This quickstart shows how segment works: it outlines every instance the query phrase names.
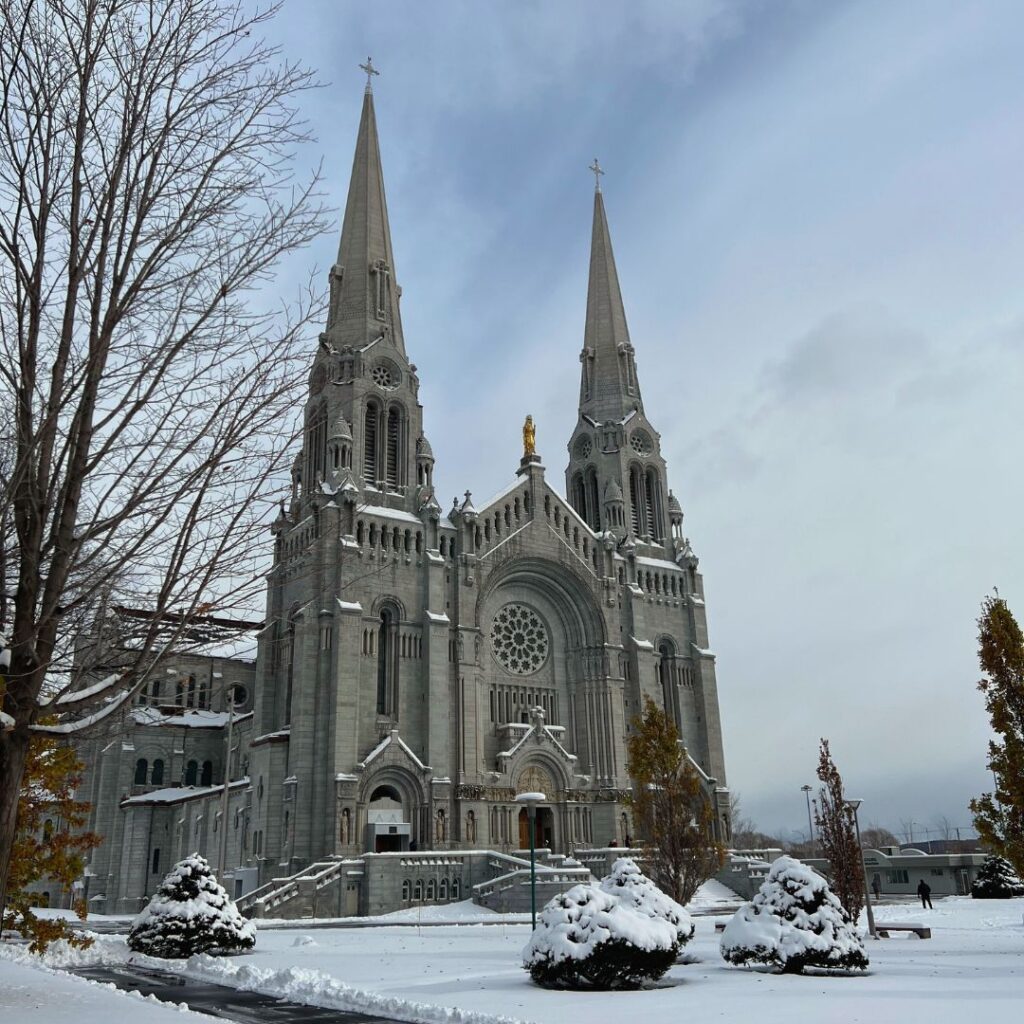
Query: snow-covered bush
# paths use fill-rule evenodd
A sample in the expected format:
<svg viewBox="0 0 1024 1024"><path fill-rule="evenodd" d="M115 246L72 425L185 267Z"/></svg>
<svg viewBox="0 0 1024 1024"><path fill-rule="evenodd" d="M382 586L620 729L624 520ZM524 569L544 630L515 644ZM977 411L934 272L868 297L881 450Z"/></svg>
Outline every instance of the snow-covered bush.
<svg viewBox="0 0 1024 1024"><path fill-rule="evenodd" d="M808 967L828 969L863 970L868 967L868 958L854 924L824 879L809 867L788 856L782 856L773 863L766 879L752 901L743 905L726 926L721 942L721 952L727 962L738 965L753 963L774 966L787 973L799 973Z"/></svg>
<svg viewBox="0 0 1024 1024"><path fill-rule="evenodd" d="M635 988L645 981L659 979L674 962L679 948L676 927L665 919L638 912L630 902L605 891L596 883L578 885L550 900L538 916L538 923L524 952L524 965L536 983L547 988L578 989L612 989Z"/></svg>
<svg viewBox="0 0 1024 1024"><path fill-rule="evenodd" d="M971 896L976 899L1003 899L1024 896L1024 883L1016 873L1008 860L996 855L989 855L984 860L972 885Z"/></svg>
<svg viewBox="0 0 1024 1024"><path fill-rule="evenodd" d="M186 958L201 952L223 952L251 949L255 945L256 931L253 923L244 919L215 877L207 861L196 853L177 863L164 879L149 904L134 921L128 937L128 945L134 951L165 958Z"/></svg>
<svg viewBox="0 0 1024 1024"><path fill-rule="evenodd" d="M624 857L616 860L612 866L611 871L599 884L603 890L625 902L638 912L649 917L666 920L675 928L679 947L683 946L693 937L695 926L685 908L662 891L644 874L633 859Z"/></svg>

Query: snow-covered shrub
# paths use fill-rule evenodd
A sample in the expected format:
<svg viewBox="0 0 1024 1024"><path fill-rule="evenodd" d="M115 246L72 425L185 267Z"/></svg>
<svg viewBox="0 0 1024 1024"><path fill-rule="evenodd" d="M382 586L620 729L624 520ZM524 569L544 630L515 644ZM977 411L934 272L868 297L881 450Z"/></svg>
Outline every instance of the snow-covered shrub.
<svg viewBox="0 0 1024 1024"><path fill-rule="evenodd" d="M255 945L256 931L253 923L244 919L215 877L207 861L196 852L176 864L164 879L149 904L134 921L128 937L128 945L134 951L165 958L186 958L201 952L223 952L251 949Z"/></svg>
<svg viewBox="0 0 1024 1024"><path fill-rule="evenodd" d="M638 912L649 917L666 920L675 928L679 947L683 946L693 937L695 926L685 908L662 891L644 874L633 859L625 857L616 860L612 866L611 871L599 884L603 890L625 902Z"/></svg>
<svg viewBox="0 0 1024 1024"><path fill-rule="evenodd" d="M799 973L808 967L829 969L862 970L868 968L868 958L855 926L824 878L799 861L783 855L773 863L766 879L752 901L743 905L726 926L721 942L721 952L727 962L739 965L750 963L774 966L787 973Z"/></svg>
<svg viewBox="0 0 1024 1024"><path fill-rule="evenodd" d="M1024 896L1024 883L1016 873L1008 860L996 855L989 855L984 860L972 885L971 896L976 899L1003 899Z"/></svg>
<svg viewBox="0 0 1024 1024"><path fill-rule="evenodd" d="M524 952L524 965L536 983L547 988L578 989L612 989L635 988L645 981L659 979L674 962L679 948L676 927L667 920L638 912L631 903L605 891L596 883L578 885L550 900L538 916L538 923Z"/></svg>

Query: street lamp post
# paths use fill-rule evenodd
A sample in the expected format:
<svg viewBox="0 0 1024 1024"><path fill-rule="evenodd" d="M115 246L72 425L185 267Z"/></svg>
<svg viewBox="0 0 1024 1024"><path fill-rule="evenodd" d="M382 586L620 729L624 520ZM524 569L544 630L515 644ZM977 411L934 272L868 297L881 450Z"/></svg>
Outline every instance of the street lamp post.
<svg viewBox="0 0 1024 1024"><path fill-rule="evenodd" d="M810 793L812 792L812 788L809 784L805 784L800 788L805 795L807 807L809 830L809 842L812 855L813 854L815 841L814 836L813 823L811 809Z"/></svg>
<svg viewBox="0 0 1024 1024"><path fill-rule="evenodd" d="M546 802L546 794L539 792L526 792L518 794L515 798L517 803L525 805L527 809L529 822L530 858L531 884L531 912L532 928L536 930L536 878L535 855L536 844L535 837L535 830L536 808L538 803Z"/></svg>
<svg viewBox="0 0 1024 1024"><path fill-rule="evenodd" d="M858 809L863 801L859 799L847 799L844 804L854 822L859 856L861 864L864 887L865 905L868 921L869 935L877 940L877 936L867 877L867 870L863 857L863 850L859 830Z"/></svg>
<svg viewBox="0 0 1024 1024"><path fill-rule="evenodd" d="M227 862L227 825L229 809L229 786L231 770L232 730L234 711L234 685L229 685L226 692L226 701L228 709L227 734L227 749L223 777L223 788L221 810L219 861L218 881L222 884Z"/></svg>

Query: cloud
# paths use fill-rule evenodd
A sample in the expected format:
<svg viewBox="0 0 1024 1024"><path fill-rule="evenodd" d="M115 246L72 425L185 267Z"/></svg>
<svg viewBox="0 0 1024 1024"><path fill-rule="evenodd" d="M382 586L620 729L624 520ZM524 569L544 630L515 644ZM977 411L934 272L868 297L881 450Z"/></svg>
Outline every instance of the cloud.
<svg viewBox="0 0 1024 1024"><path fill-rule="evenodd" d="M929 344L922 334L906 329L882 306L838 311L829 315L792 344L781 356L768 361L761 372L759 386L764 403L770 406L802 405L824 402L832 403L871 391L891 392L894 384L929 358Z"/></svg>

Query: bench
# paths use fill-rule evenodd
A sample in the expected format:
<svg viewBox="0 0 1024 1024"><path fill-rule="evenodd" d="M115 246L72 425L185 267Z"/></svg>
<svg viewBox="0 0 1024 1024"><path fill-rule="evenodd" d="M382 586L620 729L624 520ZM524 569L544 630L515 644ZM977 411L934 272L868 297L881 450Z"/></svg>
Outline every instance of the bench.
<svg viewBox="0 0 1024 1024"><path fill-rule="evenodd" d="M890 932L910 932L915 933L921 939L931 939L931 928L927 926L916 924L899 924L886 922L876 925L876 935L880 938L890 938Z"/></svg>
<svg viewBox="0 0 1024 1024"><path fill-rule="evenodd" d="M912 932L922 939L931 939L931 927L915 924L903 924L885 923L876 925L876 933L879 938L890 938L889 932ZM715 921L715 933L724 932L727 922L723 921Z"/></svg>

